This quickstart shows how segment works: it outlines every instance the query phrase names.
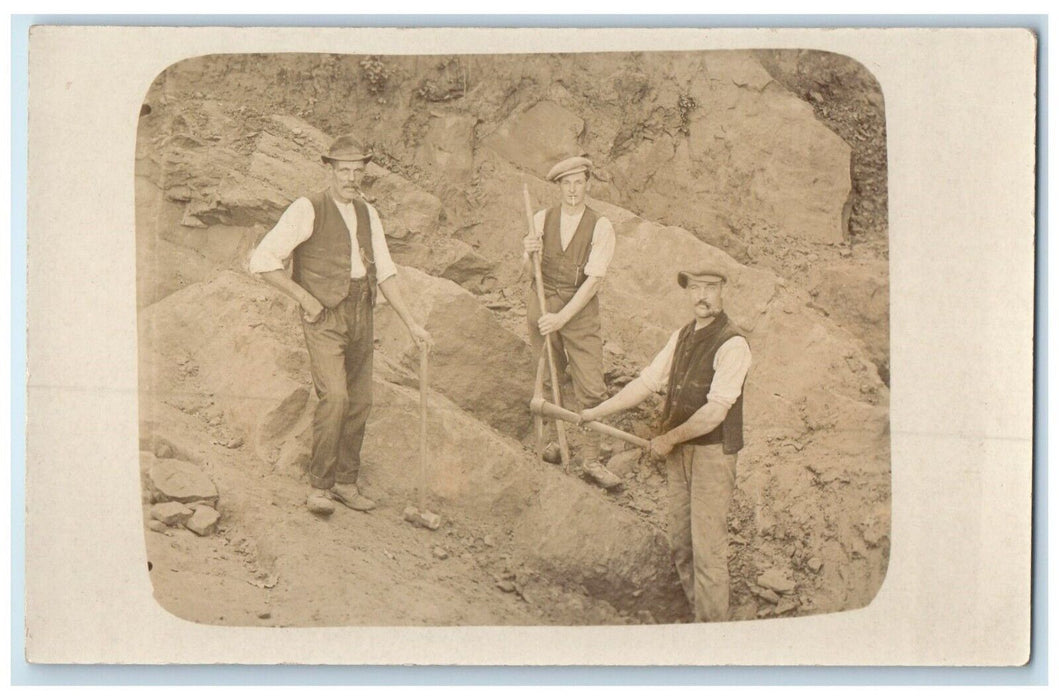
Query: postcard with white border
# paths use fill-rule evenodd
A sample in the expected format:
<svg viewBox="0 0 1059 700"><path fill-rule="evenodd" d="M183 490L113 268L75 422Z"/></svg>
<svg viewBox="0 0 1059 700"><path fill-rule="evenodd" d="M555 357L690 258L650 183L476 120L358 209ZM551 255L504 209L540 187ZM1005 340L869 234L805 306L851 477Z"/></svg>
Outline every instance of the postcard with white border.
<svg viewBox="0 0 1059 700"><path fill-rule="evenodd" d="M231 663L555 665L1023 665L1030 655L1036 36L1020 29L393 29L35 26L31 31L29 65L26 652L30 663Z"/></svg>

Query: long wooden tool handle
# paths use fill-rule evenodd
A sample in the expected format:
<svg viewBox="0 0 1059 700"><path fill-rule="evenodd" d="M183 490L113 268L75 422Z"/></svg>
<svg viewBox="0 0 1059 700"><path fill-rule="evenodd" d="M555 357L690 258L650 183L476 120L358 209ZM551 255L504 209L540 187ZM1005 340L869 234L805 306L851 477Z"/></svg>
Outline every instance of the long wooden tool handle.
<svg viewBox="0 0 1059 700"><path fill-rule="evenodd" d="M546 358L542 352L538 361L535 379L533 398L543 400L543 386ZM543 459L544 446L543 441L543 416L534 413L534 431L536 443L536 447L538 459Z"/></svg>
<svg viewBox="0 0 1059 700"><path fill-rule="evenodd" d="M553 401L557 405L561 405L561 395L552 337L549 333L545 338L552 390ZM535 279L535 287L541 314L547 313L546 303L542 280L541 257L539 253L534 253L532 257ZM570 456L563 423L556 420L556 427L557 438L559 445L562 465L566 470L569 466ZM524 184L523 195L527 224L528 235L535 235L532 207L528 186Z"/></svg>
<svg viewBox="0 0 1059 700"><path fill-rule="evenodd" d="M420 511L425 511L425 500L427 464L427 425L428 361L429 349L425 344L420 347L420 375L419 379L421 399L420 404L420 453L418 503Z"/></svg>
<svg viewBox="0 0 1059 700"><path fill-rule="evenodd" d="M542 399L531 400L531 413L542 415L574 423L580 423L580 418L577 413L553 404L546 402ZM622 440L642 448L649 448L651 442L637 436L597 421L590 421L583 424L587 428Z"/></svg>

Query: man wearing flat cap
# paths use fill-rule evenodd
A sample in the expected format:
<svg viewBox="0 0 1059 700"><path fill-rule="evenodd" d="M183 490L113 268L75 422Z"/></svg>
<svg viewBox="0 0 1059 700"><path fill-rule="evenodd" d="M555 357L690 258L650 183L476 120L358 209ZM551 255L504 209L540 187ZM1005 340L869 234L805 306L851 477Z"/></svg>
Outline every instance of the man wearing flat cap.
<svg viewBox="0 0 1059 700"><path fill-rule="evenodd" d="M673 333L666 345L640 375L609 400L580 414L583 421L592 421L638 405L652 393L665 393L660 434L650 442L653 455L667 458L667 530L674 563L697 622L720 621L728 619L729 591L727 513L735 482L737 452L743 447L743 388L752 357L744 333L730 321L723 309L723 290L728 277L721 266L706 264L677 273L677 279L694 319Z"/></svg>
<svg viewBox="0 0 1059 700"><path fill-rule="evenodd" d="M550 170L546 179L557 184L561 195L560 205L536 212L533 219L534 233L523 239L527 265L532 254L539 252L546 308L541 310L535 288L530 288L527 297L527 315L531 344L539 357L547 334L553 334L559 373L567 368L572 380L575 398L580 407L596 405L606 397L602 366L602 341L598 291L614 253L615 235L611 222L585 204L590 187L592 162L582 155L562 160ZM600 434L589 433L583 449L582 464L586 472L598 480L600 474L609 476L598 462L600 447Z"/></svg>
<svg viewBox="0 0 1059 700"><path fill-rule="evenodd" d="M264 237L251 257L249 269L300 304L302 326L309 355L311 373L318 400L313 420L313 443L309 471L310 489L306 503L310 511L323 515L333 511L332 499L356 510L371 510L376 504L357 489L361 447L372 402L373 310L377 285L419 347L433 343L430 334L413 319L402 297L377 210L364 200L359 186L372 155L351 135L337 138L321 159L328 167L328 189L314 195L296 199ZM291 259L291 277L285 275L286 260Z"/></svg>

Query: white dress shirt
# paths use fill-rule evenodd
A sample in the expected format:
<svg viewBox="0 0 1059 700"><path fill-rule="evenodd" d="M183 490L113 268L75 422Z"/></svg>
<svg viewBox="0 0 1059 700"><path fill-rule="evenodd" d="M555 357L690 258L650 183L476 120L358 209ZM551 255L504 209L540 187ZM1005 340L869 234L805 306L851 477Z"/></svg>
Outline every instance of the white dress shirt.
<svg viewBox="0 0 1059 700"><path fill-rule="evenodd" d="M715 355L713 366L715 372L707 398L707 403L715 403L729 409L741 395L744 381L751 364L751 351L744 337L736 336L724 342ZM673 360L680 333L680 328L673 333L665 346L641 373L640 378L651 391L664 394L668 387Z"/></svg>
<svg viewBox="0 0 1059 700"><path fill-rule="evenodd" d="M311 201L304 196L293 201L276 224L264 237L251 256L249 267L251 273L259 273L282 269L296 247L311 236L315 220L315 212ZM370 204L365 203L368 209L377 279L379 283L397 274L387 246L383 228L376 209ZM366 276L366 269L359 253L360 247L357 238L357 217L352 203L342 203L334 200L337 207L350 232L351 242L351 278L357 279Z"/></svg>

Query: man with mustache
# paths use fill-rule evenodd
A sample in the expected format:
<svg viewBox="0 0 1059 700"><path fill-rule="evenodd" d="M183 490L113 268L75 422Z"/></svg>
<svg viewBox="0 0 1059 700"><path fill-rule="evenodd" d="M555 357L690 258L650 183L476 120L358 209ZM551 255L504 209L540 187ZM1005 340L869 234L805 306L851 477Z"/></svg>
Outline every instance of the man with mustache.
<svg viewBox="0 0 1059 700"><path fill-rule="evenodd" d="M743 447L743 388L752 357L744 333L730 321L723 309L723 290L728 276L719 265L703 264L676 275L694 319L673 333L665 347L642 373L612 398L580 414L582 421L593 421L640 404L652 393L665 393L660 434L651 441L651 453L667 460L667 531L676 569L697 622L728 620L729 592L727 513L735 482L737 452Z"/></svg>
<svg viewBox="0 0 1059 700"><path fill-rule="evenodd" d="M313 443L309 471L310 489L306 502L309 511L323 515L333 512L332 498L355 510L368 511L377 505L358 490L360 453L372 401L373 311L377 285L406 327L418 347L432 345L431 335L413 319L402 297L377 210L364 200L360 188L366 167L373 157L352 135L337 138L321 160L328 165L328 190L295 200L254 250L249 269L300 304L302 326L308 351L313 382L319 400L313 418ZM288 258L293 264L290 278L283 269Z"/></svg>
<svg viewBox="0 0 1059 700"><path fill-rule="evenodd" d="M584 156L576 156L559 161L546 176L548 180L559 185L560 205L536 212L533 221L535 232L523 239L527 266L532 254L541 253L541 267L546 309L541 310L534 284L527 293L527 317L531 343L538 357L541 353L546 335L552 334L559 375L567 367L572 380L575 398L580 407L595 405L607 397L602 366L602 341L598 292L615 249L615 234L610 221L586 205L586 197L590 189L592 162ZM605 487L615 487L621 481L599 464L600 434L591 433L586 436L582 454L582 466L585 473Z"/></svg>

